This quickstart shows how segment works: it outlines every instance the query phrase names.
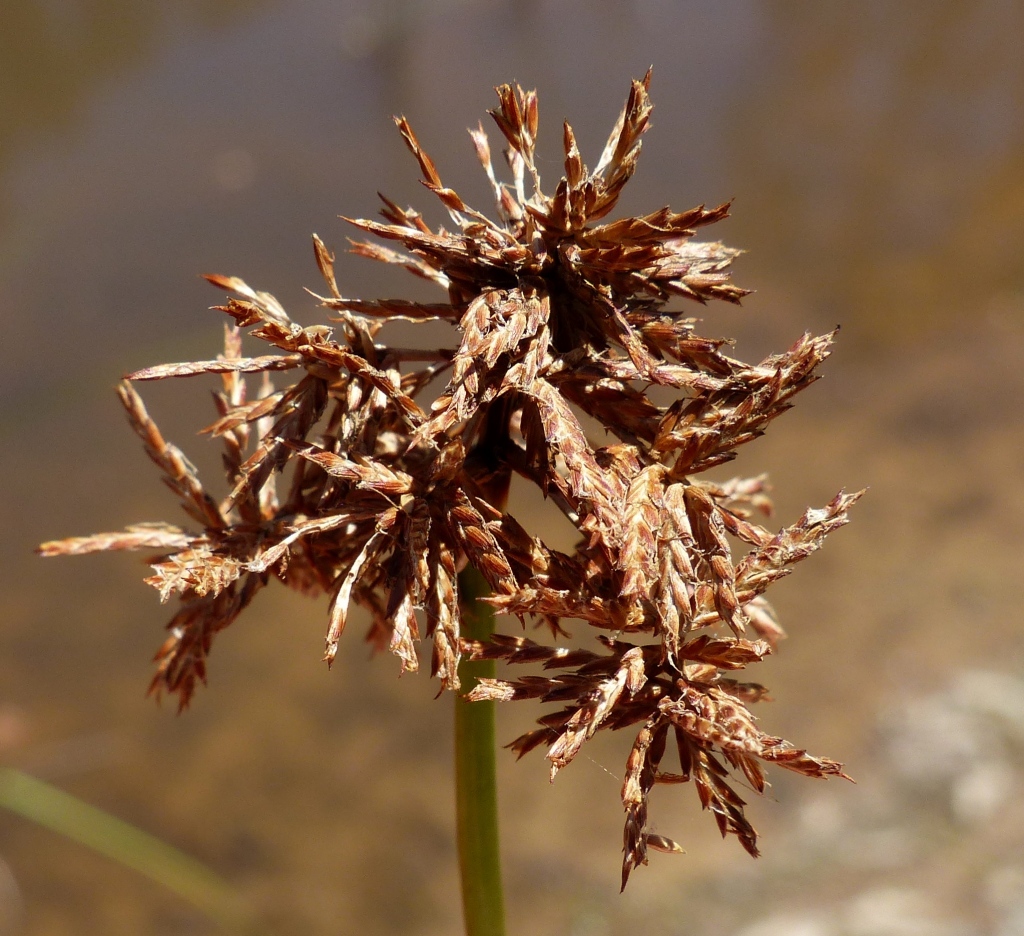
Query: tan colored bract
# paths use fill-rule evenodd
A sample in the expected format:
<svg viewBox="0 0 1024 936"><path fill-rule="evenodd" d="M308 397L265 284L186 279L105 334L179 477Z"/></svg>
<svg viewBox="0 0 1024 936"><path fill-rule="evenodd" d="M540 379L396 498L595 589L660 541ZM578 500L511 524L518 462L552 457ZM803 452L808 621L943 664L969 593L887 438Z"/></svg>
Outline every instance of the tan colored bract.
<svg viewBox="0 0 1024 936"><path fill-rule="evenodd" d="M697 229L726 217L728 205L596 223L609 214L635 168L651 110L648 74L632 91L594 171L584 167L570 125L564 125L564 174L550 196L543 192L535 161L537 94L502 85L493 117L506 141L512 184L497 181L483 128L470 134L495 196L497 221L466 205L441 179L404 118L396 122L430 189L449 211L453 230L429 228L418 213L384 199L384 223L353 219L353 225L398 247L356 242L354 253L403 266L445 289L447 302L347 300L338 289L331 252L313 237L336 327L300 327L274 298L233 277L207 277L236 296L219 308L230 317L224 353L215 360L153 367L128 376L130 381L219 373L218 419L204 431L223 442L230 492L220 503L209 494L180 450L164 440L128 381L119 391L131 422L193 523L189 530L160 524L43 545L46 556L118 549L159 549L148 583L183 602L160 653L151 691L175 693L184 707L205 673L212 640L272 577L306 593L331 595L326 660L333 659L353 601L370 611L369 642L397 654L404 670L417 670L420 636L431 641L431 673L457 691L460 656L539 666L542 674L481 681L468 699L535 699L562 704L510 745L518 755L544 745L553 777L598 729L639 726L626 766L623 883L651 848L674 852L676 843L647 829L648 795L654 784L693 781L703 806L755 856L757 837L727 776L737 769L758 793L766 787L760 760L813 776L842 775L839 763L811 756L760 730L746 707L764 697L764 688L725 675L762 659L784 635L762 593L843 524L859 494L844 494L774 534L751 518L770 511L764 477L712 483L697 476L728 461L815 380L834 336L801 336L789 350L751 366L723 354L725 340L699 337L694 320L665 308L671 299L738 301L746 292L731 283L728 270L738 250L690 239ZM554 646L496 632L487 642L460 639L459 570L468 562L487 580L496 609L548 626ZM512 473L536 484L581 534L573 553L556 552L505 511ZM386 346L376 340L383 322L449 321L458 344L430 350ZM569 620L601 630L602 653L562 646ZM262 357L242 357L242 329L278 350ZM598 446L582 426L580 413L602 426L615 444ZM656 385L674 390L675 402L662 406L647 394ZM298 378L281 390L271 384L271 371L294 371ZM244 374L263 373L261 388L250 398ZM661 769L670 738L679 767Z"/></svg>

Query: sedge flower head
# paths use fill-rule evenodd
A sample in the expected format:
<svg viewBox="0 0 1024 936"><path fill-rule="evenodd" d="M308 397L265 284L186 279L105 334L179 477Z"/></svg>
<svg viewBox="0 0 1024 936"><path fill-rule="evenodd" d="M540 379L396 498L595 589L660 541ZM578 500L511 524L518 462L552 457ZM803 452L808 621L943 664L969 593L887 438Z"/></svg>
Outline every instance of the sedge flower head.
<svg viewBox="0 0 1024 936"><path fill-rule="evenodd" d="M483 127L469 132L495 198L493 218L469 205L445 183L404 118L395 120L428 188L446 208L450 226L431 228L418 212L383 198L382 221L347 219L377 240L353 243L354 253L400 266L440 287L444 297L433 303L345 298L338 285L331 251L313 236L333 325L298 325L275 298L234 277L206 277L233 296L217 308L228 316L224 352L212 360L157 366L131 374L118 390L133 427L189 517L188 525L146 524L118 532L43 544L45 555L128 549L155 551L149 584L182 602L158 656L152 692L175 694L184 707L205 677L212 641L271 580L330 598L325 657L331 663L354 604L370 613L369 642L398 656L402 670L418 670L423 642L441 687L459 691L459 659L499 659L509 666L507 678L480 680L466 699L535 700L557 706L509 746L519 755L544 747L553 778L598 730L633 728L621 796L625 809L622 885L652 849L677 852L679 845L648 827L648 797L655 784L690 781L721 829L757 855L756 834L729 777L738 772L756 792L765 790L764 762L816 777L841 774L841 764L809 754L760 729L749 709L767 695L763 686L734 677L769 654L784 635L763 593L843 523L859 494L843 493L776 532L761 524L771 509L765 477L710 481L704 473L729 461L815 380L835 335L803 335L787 350L750 365L729 356L726 339L703 337L675 303L739 302L746 291L731 283L730 266L740 251L692 236L727 216L729 205L608 220L637 163L651 111L648 75L634 84L594 170L584 164L570 125L563 125L564 175L546 192L535 162L538 121L537 93L502 85L492 116L503 138L510 181L499 181ZM209 492L184 454L161 435L131 383L202 374L220 375L216 420L203 431L222 443L229 490L221 500ZM491 604L514 620L545 626L548 639L536 641L514 626L477 641L462 636L459 573L468 564L488 583ZM557 551L506 509L512 475L534 484L579 533L572 552ZM429 350L381 342L384 323L439 321L452 325L452 343ZM570 632L592 629L600 636L595 650L570 645ZM243 356L242 332L271 346L267 355Z"/></svg>

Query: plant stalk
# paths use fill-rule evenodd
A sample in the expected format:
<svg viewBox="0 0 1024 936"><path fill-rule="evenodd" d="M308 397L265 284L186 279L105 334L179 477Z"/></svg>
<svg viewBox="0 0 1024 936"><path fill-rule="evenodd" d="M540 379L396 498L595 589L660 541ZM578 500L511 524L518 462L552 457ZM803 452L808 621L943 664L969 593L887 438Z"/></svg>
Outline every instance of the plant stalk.
<svg viewBox="0 0 1024 936"><path fill-rule="evenodd" d="M505 936L504 905L500 860L495 753L495 702L489 701L468 703L460 697L455 698L455 755L457 835L466 936ZM459 575L458 582L462 614L462 635L469 639L487 639L493 631L494 610L476 599L489 595L487 583L476 569L468 565ZM494 677L495 661L463 662L458 669L462 692L469 692L481 677Z"/></svg>

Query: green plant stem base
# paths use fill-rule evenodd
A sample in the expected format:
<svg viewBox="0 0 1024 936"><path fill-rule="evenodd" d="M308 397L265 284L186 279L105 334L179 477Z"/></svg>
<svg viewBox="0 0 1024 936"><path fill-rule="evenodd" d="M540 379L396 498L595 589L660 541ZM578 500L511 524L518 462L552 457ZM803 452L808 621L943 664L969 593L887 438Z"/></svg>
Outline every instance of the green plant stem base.
<svg viewBox="0 0 1024 936"><path fill-rule="evenodd" d="M505 929L498 826L495 754L495 703L490 701L469 703L456 696L454 717L457 833L466 936L504 936ZM486 582L474 568L468 566L458 578L462 618L462 635L470 639L485 639L492 634L494 615L492 607L476 600L489 594ZM494 661L463 662L458 669L462 693L469 692L481 677L494 677Z"/></svg>

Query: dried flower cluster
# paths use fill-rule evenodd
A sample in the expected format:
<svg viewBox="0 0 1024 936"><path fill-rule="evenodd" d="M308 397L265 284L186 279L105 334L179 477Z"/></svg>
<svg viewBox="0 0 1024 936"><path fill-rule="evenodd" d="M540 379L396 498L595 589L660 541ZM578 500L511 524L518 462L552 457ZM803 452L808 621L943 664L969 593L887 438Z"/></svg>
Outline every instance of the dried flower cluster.
<svg viewBox="0 0 1024 936"><path fill-rule="evenodd" d="M354 253L402 266L447 290L446 302L364 301L341 296L328 249L314 236L315 253L337 326L299 326L273 297L236 278L209 276L210 282L236 295L219 308L230 317L224 354L215 360L155 367L129 375L131 381L219 373L218 418L203 431L222 440L230 493L218 503L179 449L165 440L128 381L118 391L134 428L193 523L191 530L160 524L43 545L46 556L125 548L158 550L149 584L183 601L160 651L152 691L176 693L183 707L204 675L212 640L273 576L307 594L330 594L326 660L333 659L353 601L371 613L370 642L397 655L404 670L417 670L420 637L431 641L431 671L446 688L459 689L459 657L537 664L542 674L482 681L467 698L561 703L510 746L520 755L544 745L553 777L599 729L637 726L621 792L626 814L622 884L651 849L679 850L673 841L647 831L648 794L656 783L694 782L702 805L755 856L756 835L728 778L737 769L758 793L766 787L761 760L812 776L842 775L840 764L810 755L759 729L748 709L766 690L726 675L764 658L783 634L762 594L840 526L859 494L842 494L774 534L751 518L770 509L764 478L713 482L697 476L730 460L815 379L833 337L804 335L787 351L750 366L722 353L726 340L699 337L693 320L665 308L672 298L737 302L746 292L730 283L728 269L738 250L690 240L696 230L726 217L728 205L603 222L635 168L651 110L648 75L636 82L594 171L585 168L570 125L564 125L564 174L550 196L542 191L535 159L537 94L502 85L492 116L505 139L512 184L497 181L482 126L470 135L497 202L497 222L465 204L442 180L404 118L397 126L454 227L431 230L418 213L383 198L383 222L351 220L356 227L397 246L355 242ZM483 642L460 639L459 571L469 563L487 580L497 610L548 625L553 643L567 636L563 621L580 621L601 631L602 652L548 645L498 633ZM556 552L505 511L512 473L535 483L581 534L573 554ZM430 350L388 346L376 340L383 323L451 322L458 345ZM242 357L241 329L276 349L263 357ZM648 394L651 387L670 388L676 401L662 406ZM296 372L295 382L275 390L271 371ZM243 374L262 373L260 389L251 397ZM661 768L670 738L679 768ZM597 445L585 417L614 444Z"/></svg>

